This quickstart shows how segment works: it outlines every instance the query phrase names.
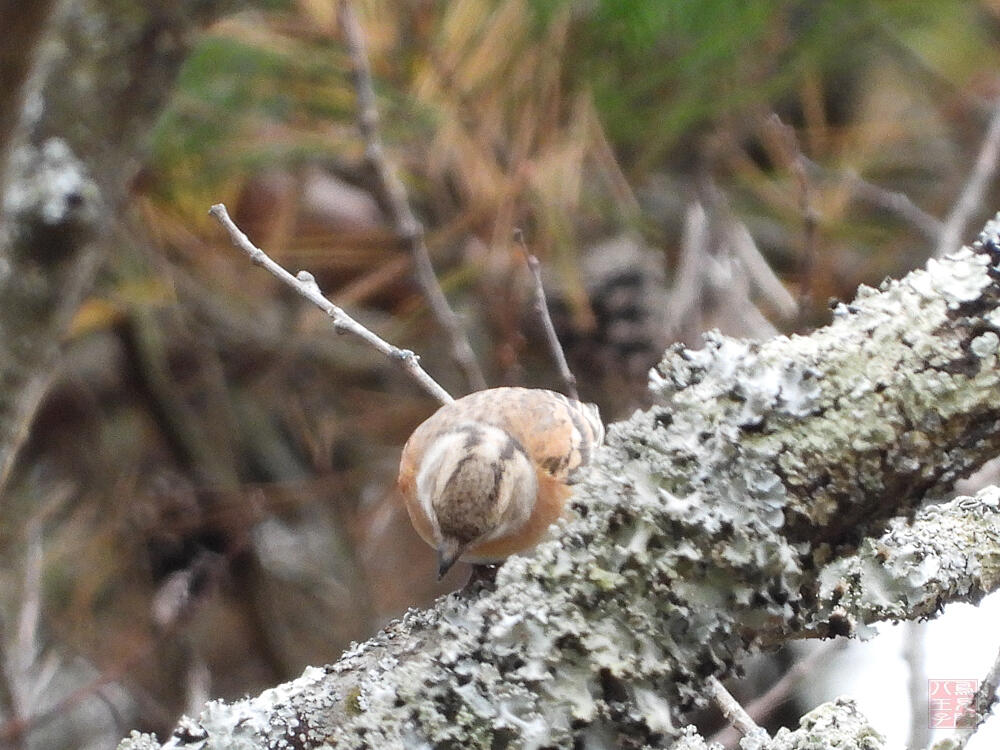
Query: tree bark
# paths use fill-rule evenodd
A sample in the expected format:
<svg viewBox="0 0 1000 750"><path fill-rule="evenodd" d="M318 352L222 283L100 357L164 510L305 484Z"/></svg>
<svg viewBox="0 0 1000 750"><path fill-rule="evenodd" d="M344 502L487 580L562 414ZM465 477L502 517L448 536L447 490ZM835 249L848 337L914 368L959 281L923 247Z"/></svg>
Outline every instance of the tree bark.
<svg viewBox="0 0 1000 750"><path fill-rule="evenodd" d="M116 0L67 0L57 3L0 3L0 26L11 44L0 57L0 298L3 302L0 334L0 496L50 377L62 336L93 278L101 258L113 248L132 178L148 148L153 125L173 91L172 83L199 26L234 4L219 0L135 3Z"/></svg>
<svg viewBox="0 0 1000 750"><path fill-rule="evenodd" d="M412 611L326 668L311 668L296 680L237 703L211 702L199 718L182 720L168 747L379 747L703 747L705 742L680 726L687 709L703 704L705 678L727 676L750 652L795 638L860 635L871 622L933 616L946 601L974 601L1000 586L1000 506L996 489L936 507L919 508L995 454L1000 446L1000 371L997 367L1000 321L1000 223L991 222L974 246L874 290L862 286L854 303L835 307L834 323L809 335L752 343L710 334L702 350L670 349L650 378L657 405L609 428L608 440L574 493L575 517L531 557L513 557L502 566L494 582L445 597L428 611ZM852 747L881 747L882 741L850 703L829 703L804 719L799 731L761 740L760 747L807 747L820 730ZM151 736L134 734L120 750L160 747Z"/></svg>
<svg viewBox="0 0 1000 750"><path fill-rule="evenodd" d="M0 28L5 29L5 42L0 48L0 175L4 175L9 144L17 125L22 106L25 84L31 69L37 45L55 0L0 0ZM2 183L0 180L0 206L3 202Z"/></svg>

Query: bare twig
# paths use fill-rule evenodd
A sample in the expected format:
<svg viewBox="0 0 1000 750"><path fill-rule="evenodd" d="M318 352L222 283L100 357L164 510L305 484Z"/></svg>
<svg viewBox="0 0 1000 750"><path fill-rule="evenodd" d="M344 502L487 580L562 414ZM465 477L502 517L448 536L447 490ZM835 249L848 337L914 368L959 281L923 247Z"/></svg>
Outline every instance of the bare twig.
<svg viewBox="0 0 1000 750"><path fill-rule="evenodd" d="M117 683L134 671L135 667L156 652L168 638L176 632L180 624L201 600L189 591L185 595L181 604L174 611L170 619L161 621L157 636L132 646L120 661L48 706L31 715L15 716L0 724L0 747L5 747L10 743L31 733L62 717L89 698L96 698L106 705L118 724L120 719L112 702L108 701L102 690L106 685ZM223 564L221 555L214 555L195 562L204 566L214 566L217 570Z"/></svg>
<svg viewBox="0 0 1000 750"><path fill-rule="evenodd" d="M706 273L704 269L707 262L710 231L708 216L701 200L693 200L686 206L678 266L670 292L667 313L668 334L673 339L682 338L687 331L702 330L699 302L704 298L703 293Z"/></svg>
<svg viewBox="0 0 1000 750"><path fill-rule="evenodd" d="M359 338L397 364L427 392L443 405L454 400L420 365L418 356L411 351L400 349L389 343L356 321L322 294L312 275L304 270L294 276L253 244L232 220L223 204L215 204L209 212L227 231L233 244L248 255L252 262L262 267L306 299L324 311L333 321L335 330L339 333L349 333Z"/></svg>
<svg viewBox="0 0 1000 750"><path fill-rule="evenodd" d="M38 635L41 607L44 552L42 530L42 513L29 519L25 531L25 553L23 579L17 625L10 643L4 643L0 653L3 657L3 675L6 680L5 688L8 694L10 715L8 721L0 726L0 745L8 741L11 746L28 747L26 731L5 732L6 726L20 727L24 718L33 714L38 697L44 693L58 666L58 659L51 654L45 659L41 658Z"/></svg>
<svg viewBox="0 0 1000 750"><path fill-rule="evenodd" d="M875 207L892 213L912 225L928 239L936 242L940 236L943 228L943 222L919 207L904 193L890 190L869 182L852 169L833 170L803 156L803 162L810 172L823 179L843 181L855 197Z"/></svg>
<svg viewBox="0 0 1000 750"><path fill-rule="evenodd" d="M514 237L523 251L526 261L534 280L534 306L543 326L549 346L568 395L575 400L579 399L576 379L570 370L563 350L551 319L547 304L546 297L542 280L539 259L529 251L522 232L519 228L514 230Z"/></svg>
<svg viewBox="0 0 1000 750"><path fill-rule="evenodd" d="M593 138L594 147L594 158L605 173L613 193L618 199L618 203L624 214L624 218L629 222L637 220L642 214L642 210L638 200L615 154L614 146L610 143L599 117L595 115L592 102L588 108L590 130Z"/></svg>
<svg viewBox="0 0 1000 750"><path fill-rule="evenodd" d="M0 498L4 494L13 475L21 452L28 440L35 416L52 383L59 373L58 360L61 335L67 329L102 260L102 253L94 248L82 249L63 278L67 279L61 290L59 303L51 310L50 340L38 338L39 346L30 349L44 351L28 371L24 364L5 361L0 368L0 381L9 376L16 378L16 391L13 385L7 386L14 395L10 400L11 408L0 415ZM37 329L33 335L41 336ZM14 335L9 330L6 335Z"/></svg>
<svg viewBox="0 0 1000 750"><path fill-rule="evenodd" d="M935 255L940 258L947 253L957 251L961 244L961 239L971 215L982 203L987 186L996 170L1000 154L1000 96L995 103L989 126L970 177L952 210L946 218L939 237Z"/></svg>
<svg viewBox="0 0 1000 750"><path fill-rule="evenodd" d="M38 694L35 682L38 652L37 629L40 610L40 596L43 555L40 518L34 517L28 521L26 532L24 571L20 601L21 605L16 627L9 642L0 643L0 654L3 658L0 664L0 673L4 680L4 695L11 721L17 721L33 712L32 698ZM11 747L28 747L24 735L12 735L9 739Z"/></svg>
<svg viewBox="0 0 1000 750"><path fill-rule="evenodd" d="M791 319L799 312L799 304L785 286L761 252L755 240L744 222L729 214L726 228L733 253L742 263L757 289L776 310L782 319Z"/></svg>
<svg viewBox="0 0 1000 750"><path fill-rule="evenodd" d="M799 313L798 303L763 256L745 223L734 214L724 193L712 179L704 179L699 192L707 210L715 219L725 237L724 247L728 247L734 257L742 263L753 285L783 319L791 319Z"/></svg>
<svg viewBox="0 0 1000 750"><path fill-rule="evenodd" d="M794 129L781 121L777 114L772 113L767 121L768 128L774 133L787 167L795 177L798 187L798 196L800 212L803 220L804 239L800 268L800 280L798 302L800 318L806 314L811 296L812 278L815 272L819 215L814 205L812 187L807 168L807 163Z"/></svg>
<svg viewBox="0 0 1000 750"><path fill-rule="evenodd" d="M32 69L36 50L41 40L55 2L51 0L37 2L22 3L8 2L0 3L0 27L5 29L6 42L0 50L0 103L0 206L4 205L2 191L6 186L6 164L11 151L11 143L21 115L26 82Z"/></svg>
<svg viewBox="0 0 1000 750"><path fill-rule="evenodd" d="M408 246L412 258L416 278L435 318L449 337L453 358L460 367L473 390L480 390L486 387L485 379L460 322L445 297L434 271L425 241L424 228L410 208L405 188L385 153L378 130L378 113L363 33L350 0L342 0L339 6L339 18L353 65L352 75L357 97L359 130L365 142L365 158L375 177L380 193L397 233Z"/></svg>
<svg viewBox="0 0 1000 750"><path fill-rule="evenodd" d="M756 722L763 722L773 714L789 697L797 685L805 678L813 674L832 653L846 648L848 641L840 640L825 643L810 654L793 665L765 692L746 704L745 711ZM735 747L738 743L738 735L734 728L727 727L717 732L709 739L709 743L718 743L726 747Z"/></svg>
<svg viewBox="0 0 1000 750"><path fill-rule="evenodd" d="M972 701L967 723L963 722L954 736L952 748L956 750L962 750L973 735L986 719L997 703L998 699L997 693L1000 688L1000 651L997 656L992 666L980 685Z"/></svg>
<svg viewBox="0 0 1000 750"><path fill-rule="evenodd" d="M706 682L706 688L711 698L717 705L727 720L744 736L753 735L767 736L766 732L758 725L754 721L746 711L715 676L710 676Z"/></svg>

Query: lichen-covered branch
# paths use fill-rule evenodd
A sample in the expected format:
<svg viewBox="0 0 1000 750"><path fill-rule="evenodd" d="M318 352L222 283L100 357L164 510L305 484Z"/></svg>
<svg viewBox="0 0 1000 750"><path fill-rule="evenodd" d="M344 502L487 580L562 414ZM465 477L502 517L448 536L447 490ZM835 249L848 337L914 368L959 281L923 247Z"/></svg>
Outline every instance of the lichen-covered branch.
<svg viewBox="0 0 1000 750"><path fill-rule="evenodd" d="M758 345L710 335L703 350L671 349L650 380L659 404L609 428L608 441L576 488L573 519L531 557L513 557L500 568L495 582L448 597L426 612L412 612L326 668L310 669L299 679L237 704L212 703L198 719L183 722L170 747L344 747L417 747L668 746L679 739L686 709L704 703L706 679L728 675L750 651L805 634L849 632L855 622L927 616L934 601L974 600L1000 583L994 573L948 579L963 558L973 570L995 570L997 540L981 530L988 528L992 494L921 512L917 506L1000 450L1000 374L997 370L1000 225L990 223L977 245L877 289L862 289L854 303L838 307L833 324L807 337L778 338ZM924 583L929 600L886 602L878 609L844 610L847 590L833 603L836 573L852 559L881 559L896 562L883 570L907 580L879 583L886 597ZM904 564L911 540L891 517L916 514L915 535L958 513L954 547L935 547L941 565ZM153 747L148 737L127 741L123 748ZM873 537L904 546L881 552ZM869 736L870 728L858 717L856 737ZM962 525L978 512L987 526Z"/></svg>
<svg viewBox="0 0 1000 750"><path fill-rule="evenodd" d="M869 627L872 623L934 617L946 603L958 599L975 603L985 594L1000 589L1000 489L994 486L983 490L974 497L961 497L947 503L928 507L911 523L903 519L894 519L881 537L864 540L855 554L838 560L824 567L820 574L819 604L810 627L823 635L843 634L864 636L873 633Z"/></svg>

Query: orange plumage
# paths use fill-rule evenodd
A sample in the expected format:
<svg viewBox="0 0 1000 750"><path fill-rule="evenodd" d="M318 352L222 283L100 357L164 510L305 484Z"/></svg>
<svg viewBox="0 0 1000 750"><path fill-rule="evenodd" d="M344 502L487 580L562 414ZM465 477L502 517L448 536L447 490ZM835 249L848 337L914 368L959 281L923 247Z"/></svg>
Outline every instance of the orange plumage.
<svg viewBox="0 0 1000 750"><path fill-rule="evenodd" d="M563 512L573 473L588 462L593 451L603 440L603 429L596 406L575 401L553 391L521 388L495 388L474 393L441 407L415 430L402 451L398 483L413 525L422 538L439 552L439 578L458 560L479 563L494 562L535 546Z"/></svg>

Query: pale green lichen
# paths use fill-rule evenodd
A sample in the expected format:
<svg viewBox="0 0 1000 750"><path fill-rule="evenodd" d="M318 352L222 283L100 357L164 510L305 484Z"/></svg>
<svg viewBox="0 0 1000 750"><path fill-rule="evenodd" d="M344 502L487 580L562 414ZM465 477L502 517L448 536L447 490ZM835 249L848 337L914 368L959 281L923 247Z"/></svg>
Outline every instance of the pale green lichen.
<svg viewBox="0 0 1000 750"><path fill-rule="evenodd" d="M869 626L875 622L907 619L935 614L946 601L959 597L974 603L986 592L1000 588L1000 488L988 487L972 498L963 497L924 510L913 523L895 518L881 538L864 540L855 554L829 564L820 573L819 606L814 617L823 622L835 610L845 618L851 630L862 636L875 634Z"/></svg>
<svg viewBox="0 0 1000 750"><path fill-rule="evenodd" d="M798 730L790 730L786 728L780 729L773 739L762 746L762 750L801 750L835 748L839 750L879 750L887 746L885 738L875 730L858 709L855 703L848 699L840 698L834 701L823 704L804 716L800 721Z"/></svg>
<svg viewBox="0 0 1000 750"><path fill-rule="evenodd" d="M803 717L797 729L782 728L772 739L761 733L751 734L742 738L739 745L740 750L826 750L833 748L840 750L880 750L887 747L886 739L874 729L852 701L842 698L821 705ZM670 750L721 750L722 746L716 743L708 744L697 732L695 728L685 727Z"/></svg>

